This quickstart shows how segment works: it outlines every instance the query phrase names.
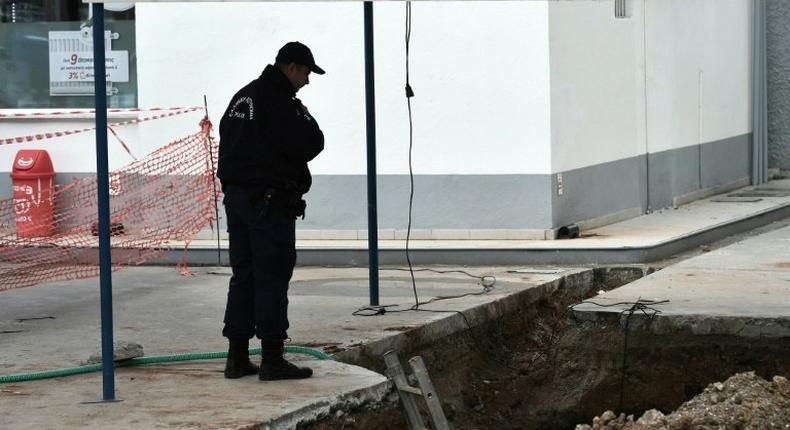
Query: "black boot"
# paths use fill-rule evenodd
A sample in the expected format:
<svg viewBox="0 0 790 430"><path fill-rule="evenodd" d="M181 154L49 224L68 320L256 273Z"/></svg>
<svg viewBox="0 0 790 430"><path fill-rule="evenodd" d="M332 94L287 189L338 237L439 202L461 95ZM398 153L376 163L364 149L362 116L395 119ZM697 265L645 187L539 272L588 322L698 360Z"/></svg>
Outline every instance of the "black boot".
<svg viewBox="0 0 790 430"><path fill-rule="evenodd" d="M232 379L242 378L240 377L257 374L260 369L249 360L249 339L229 339L229 349L224 374L225 378Z"/></svg>
<svg viewBox="0 0 790 430"><path fill-rule="evenodd" d="M305 367L299 367L289 362L283 358L283 346L282 341L272 341L264 340L262 343L262 360L259 372L259 379L262 381L268 381L288 379L300 379L309 378L313 373L312 369Z"/></svg>

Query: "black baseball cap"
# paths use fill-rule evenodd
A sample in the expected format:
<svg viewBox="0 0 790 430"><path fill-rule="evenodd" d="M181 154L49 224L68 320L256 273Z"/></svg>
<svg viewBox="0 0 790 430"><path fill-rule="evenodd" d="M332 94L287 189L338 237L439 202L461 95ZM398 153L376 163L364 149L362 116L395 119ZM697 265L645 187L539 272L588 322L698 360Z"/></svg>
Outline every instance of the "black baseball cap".
<svg viewBox="0 0 790 430"><path fill-rule="evenodd" d="M326 72L316 64L313 56L309 48L305 45L297 41L286 43L278 52L276 59L276 62L284 64L295 63L301 65L308 66L311 71L317 74L323 75Z"/></svg>

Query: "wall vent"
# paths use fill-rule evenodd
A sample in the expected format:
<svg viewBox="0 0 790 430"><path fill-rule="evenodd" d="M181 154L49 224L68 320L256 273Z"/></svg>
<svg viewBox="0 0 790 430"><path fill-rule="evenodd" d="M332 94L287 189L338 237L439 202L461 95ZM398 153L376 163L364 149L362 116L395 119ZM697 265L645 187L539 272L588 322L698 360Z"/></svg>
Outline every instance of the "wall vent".
<svg viewBox="0 0 790 430"><path fill-rule="evenodd" d="M626 0L615 0L614 3L614 14L615 18L623 19L624 18L628 18L626 4Z"/></svg>

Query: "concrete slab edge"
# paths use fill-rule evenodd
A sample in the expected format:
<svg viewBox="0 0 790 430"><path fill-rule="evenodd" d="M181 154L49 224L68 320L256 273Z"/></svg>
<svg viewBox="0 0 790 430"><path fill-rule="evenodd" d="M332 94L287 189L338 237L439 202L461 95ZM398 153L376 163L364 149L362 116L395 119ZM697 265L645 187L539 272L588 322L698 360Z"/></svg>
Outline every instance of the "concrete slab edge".
<svg viewBox="0 0 790 430"><path fill-rule="evenodd" d="M703 229L690 233L679 239L663 242L646 253L647 261L654 261L667 258L673 255L703 244L712 242L733 235L745 232L785 218L790 217L790 203L779 207L757 213L753 215L729 222L719 224L708 229Z"/></svg>
<svg viewBox="0 0 790 430"><path fill-rule="evenodd" d="M340 394L331 399L315 403L261 424L257 428L263 430L295 430L298 426L320 420L339 410L350 410L369 405L381 404L393 389L391 382L387 380L373 386Z"/></svg>
<svg viewBox="0 0 790 430"><path fill-rule="evenodd" d="M628 322L629 331L636 332L647 332L658 335L676 334L705 335L721 335L748 338L790 338L790 317L782 318L761 318L757 316L752 317L707 315L697 314L671 315L660 315L650 318L640 313L633 313ZM625 328L627 316L617 309L575 309L571 312L571 319L577 324L588 322L596 324L613 325Z"/></svg>

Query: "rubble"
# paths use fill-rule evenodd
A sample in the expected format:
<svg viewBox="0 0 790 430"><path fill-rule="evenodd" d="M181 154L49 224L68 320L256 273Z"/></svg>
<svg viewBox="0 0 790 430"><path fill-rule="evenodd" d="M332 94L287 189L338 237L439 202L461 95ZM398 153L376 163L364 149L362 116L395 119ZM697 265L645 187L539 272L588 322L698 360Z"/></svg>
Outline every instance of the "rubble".
<svg viewBox="0 0 790 430"><path fill-rule="evenodd" d="M682 405L674 412L668 415L654 409L647 411L634 422L633 416L617 415L611 411L606 411L592 420L592 425L582 424L576 426L576 430L671 430L770 429L790 429L790 384L787 378L775 375L770 382L750 372L735 374L725 381L711 384L701 393Z"/></svg>
<svg viewBox="0 0 790 430"><path fill-rule="evenodd" d="M113 361L117 362L134 358L144 357L144 351L142 345L133 342L119 341L113 343ZM83 364L94 364L102 362L102 356L100 351L99 351L92 354Z"/></svg>

